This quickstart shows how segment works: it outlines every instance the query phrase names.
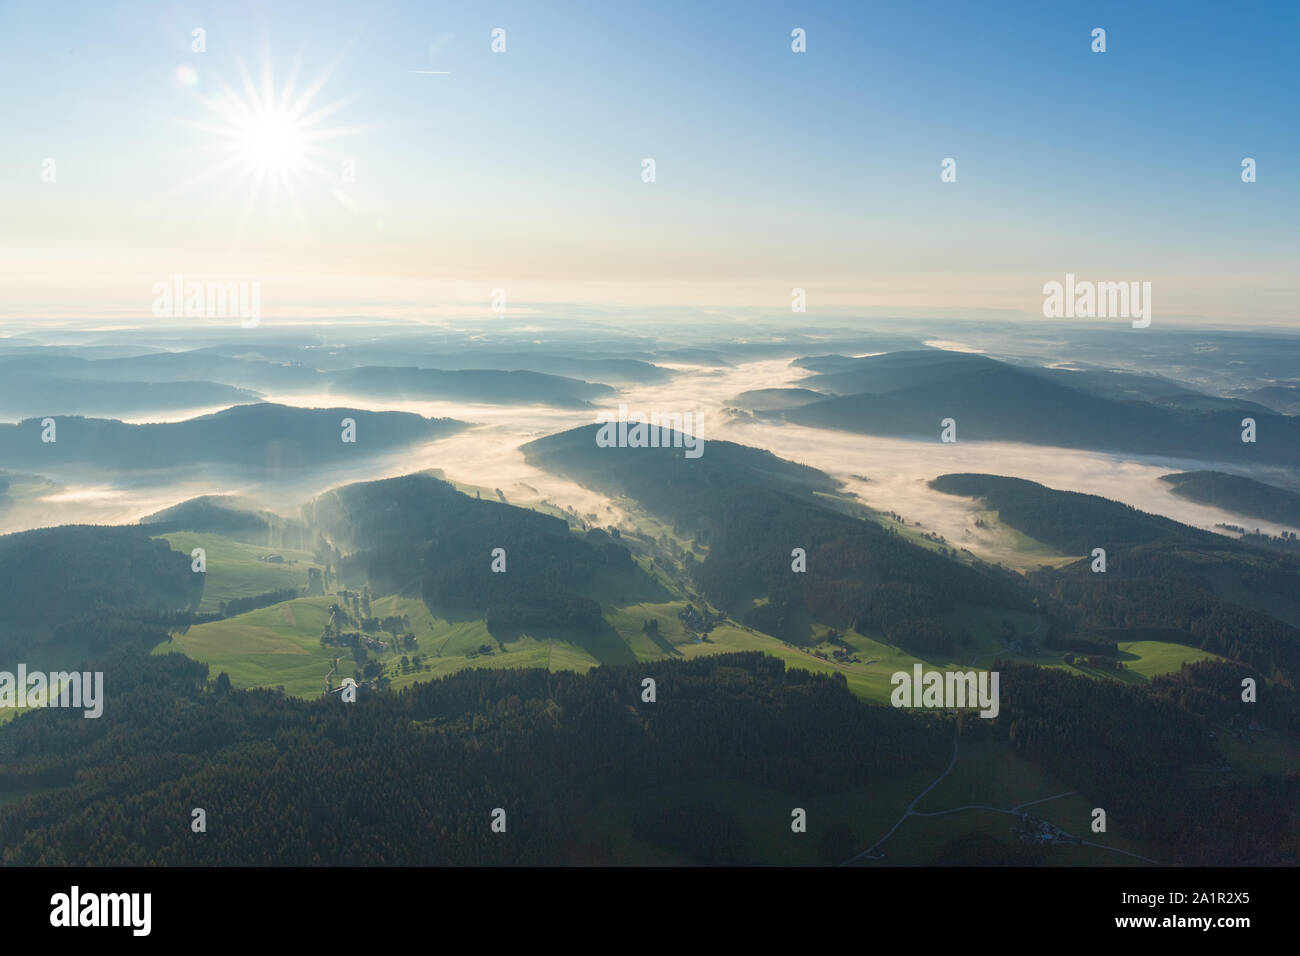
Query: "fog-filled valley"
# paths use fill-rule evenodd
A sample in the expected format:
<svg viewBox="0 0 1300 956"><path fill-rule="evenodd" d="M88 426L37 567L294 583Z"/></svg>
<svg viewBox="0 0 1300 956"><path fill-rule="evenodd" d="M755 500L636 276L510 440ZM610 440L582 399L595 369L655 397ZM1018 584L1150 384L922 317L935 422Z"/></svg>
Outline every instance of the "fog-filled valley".
<svg viewBox="0 0 1300 956"><path fill-rule="evenodd" d="M30 334L0 339L0 369L15 370L0 397L0 421L23 425L0 435L11 491L0 499L0 532L71 523L125 523L199 495L239 495L288 512L335 484L437 468L456 483L503 490L512 502L604 511L613 502L528 465L517 449L528 440L629 411L633 417L654 412L698 414L700 437L753 445L828 472L873 508L893 511L992 560L1016 561L1014 551L969 527L973 508L928 489L928 480L950 471L1005 473L1108 497L1200 527L1233 524L1276 534L1293 527L1187 500L1158 479L1167 473L1218 468L1296 489L1295 471L1262 449L1251 462L1225 441L1196 455L1161 455L1108 447L1105 421L1090 448L969 437L939 443L940 417L905 438L810 426L786 415L780 393L803 389L796 411L856 389L805 366L820 356L929 352L994 359L1013 369L1043 369L1068 389L1157 410L1179 401L1200 411L1218 399L1228 427L1245 414L1289 424L1286 398L1268 405L1247 397L1263 388L1296 389L1297 343L1289 337L1175 332L1138 351L1099 331L1037 341L1006 327L920 327L912 334L826 329L754 344L732 342L704 323L672 347L610 329L576 343L500 320L489 336L476 329L419 338L401 327L341 326L327 334L251 329L194 350L148 344L168 336L133 332L67 337ZM186 453L171 464L128 454L113 462L103 444L80 458L59 457L39 442L40 419L54 415L65 446L76 438L72 416L121 420L146 433L156 424L192 421L252 401L298 408L404 413L465 424L424 440L415 435L380 439L366 428L347 454L300 467L262 450L222 451L219 437L195 436L212 454ZM106 403L106 385L138 393L141 406L124 413ZM24 381L57 368L57 385L31 396ZM1048 420L1071 414L1055 392L1036 413ZM951 406L960 430L974 409L964 398ZM864 391L885 376L868 368L861 383ZM212 404L215 389L230 390L229 404ZM463 376L445 383L418 377L443 373ZM367 371L368 388L346 373ZM278 446L286 436L268 433L265 441ZM166 455L175 443L159 431ZM1269 439L1295 445L1290 434Z"/></svg>
<svg viewBox="0 0 1300 956"><path fill-rule="evenodd" d="M48 669L51 695L76 686L66 668L104 668L105 720L46 755L42 734L67 711L43 711L37 690L0 710L0 833L9 863L116 861L83 831L126 799L102 774L139 782L146 802L194 799L208 772L232 789L231 820L276 862L460 862L1122 865L1293 862L1300 658L1300 483L1291 400L1300 336L1078 329L1047 337L1014 324L851 322L792 333L753 320L747 342L728 321L564 323L535 318L419 329L384 323L213 329L29 330L0 340L0 668ZM274 759L328 763L344 754L392 794L452 817L506 779L529 838L507 845L435 832L358 849L340 840L359 790L326 791ZM140 863L247 863L250 843L149 837L142 817L127 825ZM898 686L927 669L995 682L989 696L909 713ZM324 738L300 737L307 723L337 720L340 706L361 706L395 738L376 752L340 725ZM818 814L817 840L790 846L769 824L796 791ZM325 829L303 838L275 827L307 793ZM143 708L178 708L156 742L128 733ZM1125 821L1113 836L1082 838L1088 808L1104 803ZM255 791L293 777L270 814L253 811ZM902 795L939 786L937 813L912 812ZM274 748L252 757L237 742L273 726ZM1242 674L1265 689L1258 710L1235 701ZM1240 815L1244 830L1202 832L1204 815ZM557 775L572 772L576 790L562 798ZM1033 815L1001 805L1048 802ZM993 813L963 817L963 799Z"/></svg>
<svg viewBox="0 0 1300 956"><path fill-rule="evenodd" d="M0 2L0 883L0 904L19 943L193 938L196 926L230 926L243 944L373 945L375 901L433 894L425 910L459 922L486 909L469 868L490 869L521 933L560 911L589 869L764 870L767 884L824 866L869 894L876 940L970 933L1004 946L1134 928L1285 930L1285 873L1300 865L1300 194L1295 55L1300 6L1268 0L1229 15L1170 2L642 3L206 2ZM614 872L583 910L635 938L648 935ZM835 916L834 904L801 901L786 914Z"/></svg>

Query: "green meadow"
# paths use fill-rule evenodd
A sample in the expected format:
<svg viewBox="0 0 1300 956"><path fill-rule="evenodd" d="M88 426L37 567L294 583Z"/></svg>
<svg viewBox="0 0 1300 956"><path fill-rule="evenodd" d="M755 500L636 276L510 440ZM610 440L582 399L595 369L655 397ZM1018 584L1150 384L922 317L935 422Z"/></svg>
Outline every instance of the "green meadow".
<svg viewBox="0 0 1300 956"><path fill-rule="evenodd" d="M1223 661L1227 658L1186 645L1168 642L1148 641L1117 642L1118 654L1114 659L1124 664L1121 669L1093 666L1082 661L1076 651L1074 664L1064 664L1061 658L1065 651L1051 662L1040 662L1047 666L1094 678L1118 680L1128 683L1143 683L1158 675L1178 671L1184 663L1192 663L1205 660Z"/></svg>
<svg viewBox="0 0 1300 956"><path fill-rule="evenodd" d="M155 647L155 653L179 652L209 665L211 677L225 671L235 687L273 687L283 685L287 693L297 696L317 696L323 691L325 679L335 657L342 657L341 665L352 663L346 648L322 647L318 640L328 619L327 607L336 598L319 596L287 601L223 620L194 626L172 636L172 642ZM341 671L343 675L351 675L351 666Z"/></svg>
<svg viewBox="0 0 1300 956"><path fill-rule="evenodd" d="M197 609L202 612L218 612L223 601L289 588L306 591L309 567L320 567L309 552L247 544L216 534L189 532L175 532L159 536L174 549L190 556L195 548L204 548L206 568L203 594ZM269 555L280 555L285 563L270 562L259 559Z"/></svg>
<svg viewBox="0 0 1300 956"><path fill-rule="evenodd" d="M960 605L944 616L944 623L970 636L949 655L922 659L872 636L846 630L834 644L829 628L815 623L808 646L795 645L724 618L703 639L689 632L677 615L686 605L668 572L642 557L633 570L601 573L581 590L604 607L604 626L597 634L530 632L501 643L489 633L484 620L437 616L418 599L394 595L371 598L372 616L406 615L419 647L369 651L367 659L379 662L393 689L471 667L530 668L583 671L599 664L624 664L675 657L688 658L739 651L759 651L779 658L788 665L818 673L843 675L850 689L865 700L888 705L893 687L890 676L920 663L928 669L985 669L997 658L1016 658L1047 666L1066 667L1055 650L1011 655L1006 637L1033 643L1044 622L1033 614ZM226 672L236 687L283 687L288 695L318 697L338 658L333 684L361 669L349 648L319 644L334 595L302 597L223 620L189 627L155 652L180 652L208 664L213 674ZM318 567L308 552L264 548L212 534L178 532L162 536L179 552L206 549L207 573L199 611L217 610L222 602L284 588L306 589L308 568ZM1088 676L1137 681L1178 669L1184 662L1218 658L1195 648L1155 641L1136 641L1119 645L1125 669L1113 671L1076 664L1069 669ZM854 664L833 659L836 649L846 649L859 659ZM273 553L285 558L282 564L260 559ZM409 663L416 654L422 658L419 669ZM655 622L658 630L647 632L646 623Z"/></svg>
<svg viewBox="0 0 1300 956"><path fill-rule="evenodd" d="M328 606L340 599L335 595L298 598L219 621L194 626L173 635L172 642L156 647L154 653L181 653L208 664L212 676L225 671L236 688L283 687L287 695L310 698L324 692L326 676L339 660L333 684L361 669L349 648L335 645L322 646L319 639L328 619ZM392 595L371 599L372 616L406 615L419 649L390 647L383 651L368 651L368 659L379 662L393 689L471 667L564 669L585 671L599 662L580 645L570 641L526 635L500 645L488 632L483 619L451 620L434 615L419 600ZM401 658L422 657L421 668L402 670ZM391 635L379 632L373 636L392 645Z"/></svg>
<svg viewBox="0 0 1300 956"><path fill-rule="evenodd" d="M889 704L892 675L920 663L929 669L968 669L976 656L984 668L999 652L993 630L1004 619L972 622L973 644L949 658L923 659L850 629L839 638L858 659L856 663L835 661L827 627L816 625L812 645L797 646L726 619L702 639L688 632L677 614L688 604L680 600L607 607L604 626L598 634L532 632L499 643L488 631L483 619L449 619L435 615L419 600L392 595L371 599L373 616L406 615L419 646L417 650L397 649L369 653L395 688L470 667L525 667L583 671L601 663L622 664L675 657L688 658L741 651L759 651L780 658L789 666L818 673L843 675L851 691L869 701ZM155 652L180 652L209 664L213 674L225 671L237 687L284 687L287 694L305 697L319 696L336 657L340 665L333 683L359 669L348 648L320 645L319 637L328 619L327 609L337 596L303 597L219 621L192 626ZM400 658L421 655L421 669L401 670ZM645 631L646 621L658 622L657 634Z"/></svg>
<svg viewBox="0 0 1300 956"><path fill-rule="evenodd" d="M1082 556L1061 554L1059 550L1002 522L998 510L984 510L976 513L975 518L983 521L986 527L978 530L991 540L992 546L1002 551L1011 551L1016 555L1014 566L1024 569L1045 565L1060 567L1078 560Z"/></svg>
<svg viewBox="0 0 1300 956"><path fill-rule="evenodd" d="M1222 661L1227 659L1216 654L1186 645L1159 641L1118 642L1119 659L1125 663L1125 669L1148 679L1160 674L1178 671L1184 663L1192 663L1205 660Z"/></svg>

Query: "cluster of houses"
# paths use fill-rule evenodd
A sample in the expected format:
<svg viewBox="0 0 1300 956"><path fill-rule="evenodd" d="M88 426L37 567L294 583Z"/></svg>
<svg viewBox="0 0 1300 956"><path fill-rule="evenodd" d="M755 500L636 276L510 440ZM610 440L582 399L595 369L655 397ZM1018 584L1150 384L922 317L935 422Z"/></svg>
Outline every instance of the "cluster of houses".
<svg viewBox="0 0 1300 956"><path fill-rule="evenodd" d="M321 645L328 645L353 646L359 643L369 650L379 652L387 649L387 642L358 632L332 632L328 626L322 632L320 639Z"/></svg>
<svg viewBox="0 0 1300 956"><path fill-rule="evenodd" d="M1047 821L1034 818L1026 813L1020 816L1020 827L1011 827L1012 831L1018 833L1020 842L1038 845L1077 845L1082 842L1080 838L1071 835Z"/></svg>
<svg viewBox="0 0 1300 956"><path fill-rule="evenodd" d="M692 604L687 604L677 615L688 631L703 634L708 633L712 628L712 624L699 614Z"/></svg>

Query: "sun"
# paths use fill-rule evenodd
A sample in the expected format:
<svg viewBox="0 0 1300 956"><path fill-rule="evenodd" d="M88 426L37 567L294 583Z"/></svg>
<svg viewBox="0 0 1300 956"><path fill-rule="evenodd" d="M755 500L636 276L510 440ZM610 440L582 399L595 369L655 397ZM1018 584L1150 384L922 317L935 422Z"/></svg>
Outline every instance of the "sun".
<svg viewBox="0 0 1300 956"><path fill-rule="evenodd" d="M208 120L185 120L189 126L210 135L209 142L195 151L214 160L195 175L168 192L171 196L225 175L228 187L219 199L244 191L243 219L265 198L278 218L280 201L286 199L298 221L305 222L299 195L314 185L324 185L333 199L350 210L358 208L347 192L346 158L332 153L323 145L329 140L362 132L364 127L326 125L326 121L353 99L347 96L322 106L318 97L340 60L336 60L312 82L299 89L298 80L300 61L295 63L283 85L277 85L269 54L265 55L259 84L252 80L242 60L237 61L241 82L239 92L216 77L212 95L200 94L197 74L182 86L212 115Z"/></svg>
<svg viewBox="0 0 1300 956"><path fill-rule="evenodd" d="M287 170L301 168L305 157L304 142L292 117L273 110L252 118L240 131L240 148L244 161L253 166L266 170Z"/></svg>

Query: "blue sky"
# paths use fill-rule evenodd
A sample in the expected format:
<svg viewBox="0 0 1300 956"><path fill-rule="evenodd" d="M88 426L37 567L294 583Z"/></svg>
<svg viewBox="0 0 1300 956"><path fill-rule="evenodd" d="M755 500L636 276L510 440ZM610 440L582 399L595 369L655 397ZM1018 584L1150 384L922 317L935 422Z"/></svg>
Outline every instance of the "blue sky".
<svg viewBox="0 0 1300 956"><path fill-rule="evenodd" d="M620 304L722 301L778 307L794 285L808 288L810 304L933 309L942 314L1036 310L1044 283L1068 272L1104 280L1152 280L1162 313L1236 324L1293 322L1300 154L1293 50L1300 4L1116 3L229 3L6 3L0 4L0 253L0 286L14 311L136 307L142 281L174 273L254 276L279 285L282 309L313 305L311 289L360 306L485 300L492 286L519 290L515 298ZM356 182L341 183L299 170L300 218L238 180L239 165L187 191L178 187L216 164L218 137L192 124L215 119L204 103L222 78L240 94L238 59L257 81L269 61L279 90L299 54L303 82L336 65L311 108L348 100L316 127L346 133L322 142L318 166L334 178L350 159ZM942 158L957 159L957 183L939 182ZM791 53L790 30L807 30L807 54ZM1240 161L1257 160L1258 183L1241 183ZM1107 53L1090 52L1092 28L1107 30ZM492 28L506 29L506 53L490 52ZM641 182L642 158L655 158L657 182ZM193 28L206 30L206 53L191 51ZM44 159L56 160L57 181L41 182ZM177 82L186 67L198 83Z"/></svg>

